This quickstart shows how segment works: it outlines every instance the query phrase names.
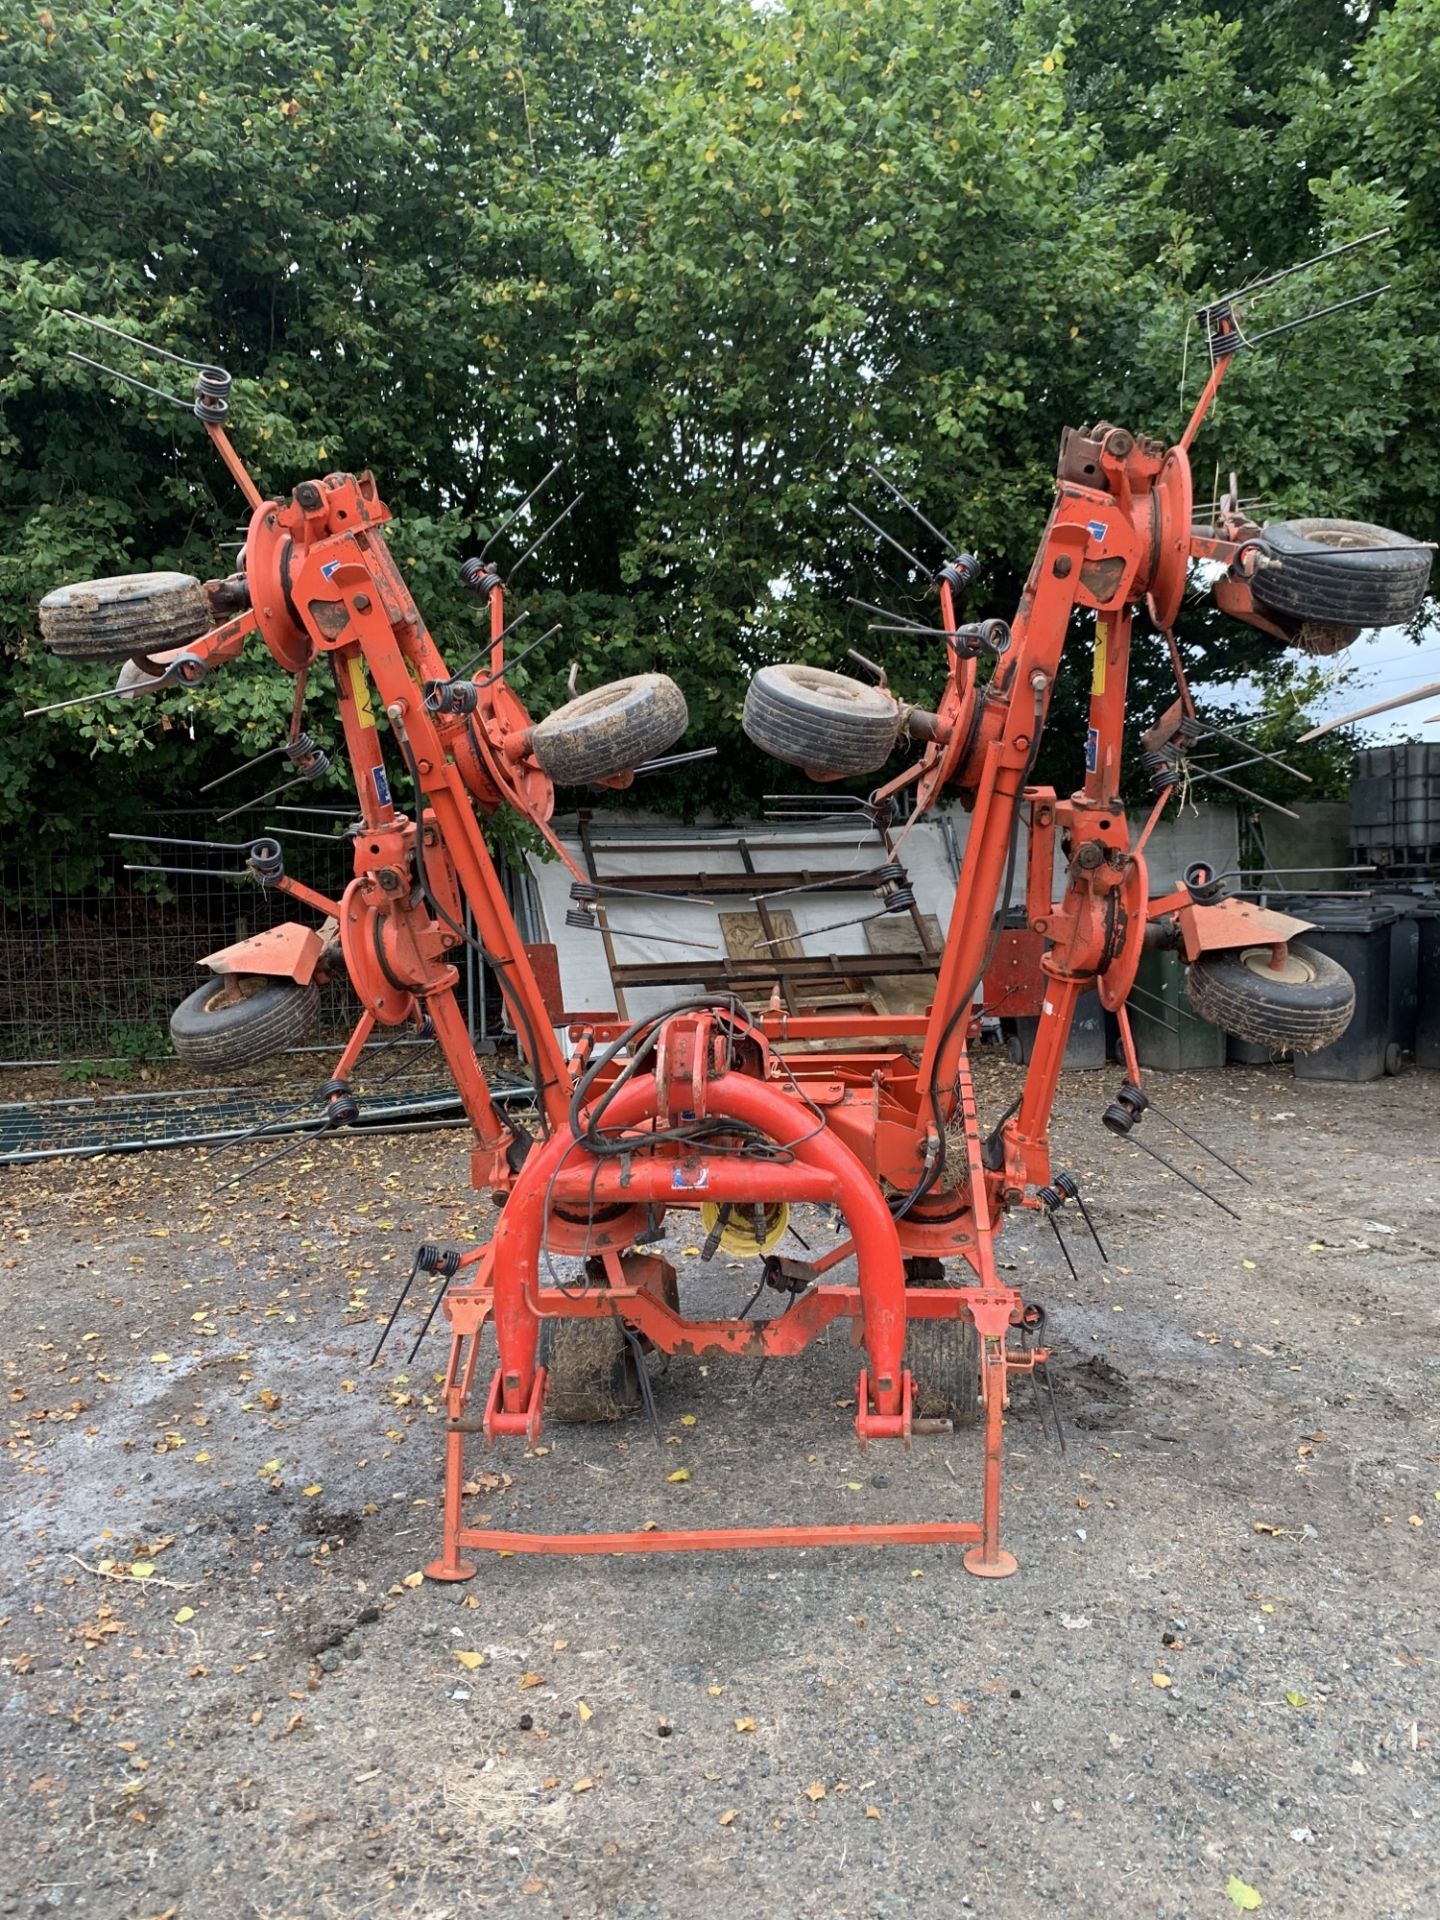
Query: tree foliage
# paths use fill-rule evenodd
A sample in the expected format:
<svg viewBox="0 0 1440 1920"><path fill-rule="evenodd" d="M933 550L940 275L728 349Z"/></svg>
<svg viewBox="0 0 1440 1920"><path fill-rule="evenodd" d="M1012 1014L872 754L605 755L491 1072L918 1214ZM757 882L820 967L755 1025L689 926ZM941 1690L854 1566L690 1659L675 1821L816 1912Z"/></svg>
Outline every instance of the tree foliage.
<svg viewBox="0 0 1440 1920"><path fill-rule="evenodd" d="M518 583L539 627L563 618L564 635L519 673L534 709L556 702L572 658L589 681L656 664L676 674L691 701L693 739L723 749L656 801L740 809L775 780L738 732L746 676L762 660L876 650L846 594L918 607L918 580L842 512L847 498L879 503L863 464L874 460L988 566L976 611L1008 613L1044 518L1060 428L1103 416L1174 433L1203 373L1189 316L1203 297L1387 222L1393 239L1276 293L1267 320L1391 279L1389 298L1238 363L1196 453L1202 491L1232 468L1282 509L1365 514L1432 538L1437 530L1437 207L1440 8L1431 0L1360 10L1328 0L1137 0L796 0L759 8L733 0L550 0L523 8L429 0L252 0L118 0L103 8L11 15L0 41L0 640L8 659L0 824L68 842L82 817L126 818L278 738L290 689L262 655L189 697L81 708L21 724L19 708L96 687L105 671L51 661L35 638L34 602L58 581L155 566L226 572L240 504L193 421L66 358L95 348L61 310L81 309L235 373L234 437L268 489L335 467L372 465L397 516L395 548L449 657L471 652L480 617L457 580L457 562L556 458L586 499ZM1209 682L1286 674L1266 643L1197 608L1184 616L1191 665ZM941 656L908 643L885 647L892 683L922 699L937 689ZM1164 700L1164 650L1139 646L1137 706ZM1074 775L1064 702L1050 731L1056 778Z"/></svg>

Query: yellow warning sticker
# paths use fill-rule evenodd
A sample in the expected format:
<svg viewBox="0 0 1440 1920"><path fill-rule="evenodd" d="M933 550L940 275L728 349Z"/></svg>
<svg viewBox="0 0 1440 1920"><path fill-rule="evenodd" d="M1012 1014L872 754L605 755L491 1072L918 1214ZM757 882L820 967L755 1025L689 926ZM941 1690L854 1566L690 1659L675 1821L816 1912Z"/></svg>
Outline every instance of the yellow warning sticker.
<svg viewBox="0 0 1440 1920"><path fill-rule="evenodd" d="M1101 695L1105 692L1107 655L1109 634L1107 621L1097 620L1095 633L1091 695Z"/></svg>
<svg viewBox="0 0 1440 1920"><path fill-rule="evenodd" d="M360 724L373 730L376 726L369 686L360 657L351 655L348 664L350 682Z"/></svg>

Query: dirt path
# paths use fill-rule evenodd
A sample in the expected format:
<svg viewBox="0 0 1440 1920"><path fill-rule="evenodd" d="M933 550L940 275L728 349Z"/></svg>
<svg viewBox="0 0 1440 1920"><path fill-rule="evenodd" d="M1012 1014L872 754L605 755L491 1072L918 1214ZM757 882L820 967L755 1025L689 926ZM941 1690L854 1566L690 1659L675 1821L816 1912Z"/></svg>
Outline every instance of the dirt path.
<svg viewBox="0 0 1440 1920"><path fill-rule="evenodd" d="M1156 1082L1155 1095L1256 1177L1250 1190L1155 1122L1146 1138L1237 1208L1232 1221L1095 1122L1113 1074L1068 1076L1057 1119L1058 1162L1078 1171L1111 1260L1068 1225L1077 1286L1045 1229L1021 1225L1004 1245L1018 1282L1050 1307L1069 1451L1047 1444L1023 1394L1009 1427L1006 1534L1022 1572L1005 1584L969 1580L952 1550L489 1563L466 1588L410 1583L437 1540L439 1332L405 1365L425 1301L409 1308L381 1369L365 1370L376 1328L420 1237L449 1242L483 1225L459 1135L320 1143L219 1199L205 1158L177 1155L11 1171L0 1186L8 1474L0 1557L4 1782L0 1914L172 1920L447 1920L476 1914L874 1920L913 1914L1233 1916L1232 1875L1279 1917L1440 1915L1435 1766L1440 1441L1434 1416L1440 1083L1421 1074L1353 1090L1235 1069ZM973 1515L979 1503L976 1436L859 1453L851 1429L857 1360L841 1337L765 1371L677 1362L657 1383L663 1445L642 1426L548 1430L537 1452L474 1450L475 1510L532 1529ZM754 1282L722 1258L682 1280L689 1301L736 1312ZM1004 1105L1014 1069L985 1062L984 1109Z"/></svg>

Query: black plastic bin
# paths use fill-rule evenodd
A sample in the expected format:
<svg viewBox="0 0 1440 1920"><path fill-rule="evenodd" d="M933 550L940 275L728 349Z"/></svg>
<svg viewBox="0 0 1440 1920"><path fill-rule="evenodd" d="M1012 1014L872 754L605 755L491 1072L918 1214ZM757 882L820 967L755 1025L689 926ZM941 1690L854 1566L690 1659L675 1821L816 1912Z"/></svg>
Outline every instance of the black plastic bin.
<svg viewBox="0 0 1440 1920"><path fill-rule="evenodd" d="M1417 1002L1414 1053L1417 1067L1440 1071L1440 900L1427 900L1419 905L1414 918L1418 936L1417 969Z"/></svg>
<svg viewBox="0 0 1440 1920"><path fill-rule="evenodd" d="M1367 895L1271 898L1272 905L1314 924L1298 941L1328 955L1345 968L1356 985L1356 1008L1348 1029L1336 1042L1315 1052L1296 1056L1294 1071L1299 1080L1366 1082L1400 1070L1400 1046L1391 1032L1391 964L1392 932L1398 917L1395 907Z"/></svg>

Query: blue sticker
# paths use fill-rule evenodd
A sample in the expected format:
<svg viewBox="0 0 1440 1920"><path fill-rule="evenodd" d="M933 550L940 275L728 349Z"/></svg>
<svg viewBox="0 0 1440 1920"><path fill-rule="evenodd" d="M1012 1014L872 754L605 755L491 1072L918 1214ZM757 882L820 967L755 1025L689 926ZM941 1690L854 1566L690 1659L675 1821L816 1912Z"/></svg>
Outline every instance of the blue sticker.
<svg viewBox="0 0 1440 1920"><path fill-rule="evenodd" d="M675 1167L672 1177L672 1189L678 1191L704 1189L709 1185L709 1169L703 1165L695 1168Z"/></svg>
<svg viewBox="0 0 1440 1920"><path fill-rule="evenodd" d="M1098 729L1092 727L1087 730L1085 749L1085 765L1086 771L1092 773L1096 770L1098 757Z"/></svg>
<svg viewBox="0 0 1440 1920"><path fill-rule="evenodd" d="M391 794L386 773L383 767L376 766L372 770L373 781L379 803L383 807L389 807L391 803Z"/></svg>
<svg viewBox="0 0 1440 1920"><path fill-rule="evenodd" d="M1102 544L1108 532L1108 524L1097 520L1092 520L1087 523L1087 529L1091 537L1096 544Z"/></svg>
<svg viewBox="0 0 1440 1920"><path fill-rule="evenodd" d="M322 566L322 576L328 581L344 562L336 560Z"/></svg>

